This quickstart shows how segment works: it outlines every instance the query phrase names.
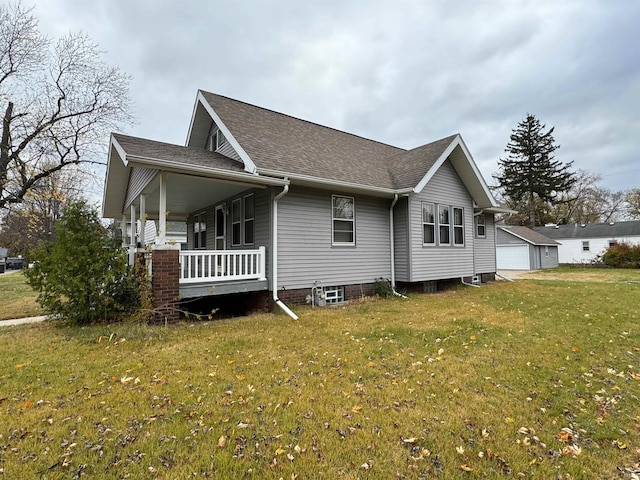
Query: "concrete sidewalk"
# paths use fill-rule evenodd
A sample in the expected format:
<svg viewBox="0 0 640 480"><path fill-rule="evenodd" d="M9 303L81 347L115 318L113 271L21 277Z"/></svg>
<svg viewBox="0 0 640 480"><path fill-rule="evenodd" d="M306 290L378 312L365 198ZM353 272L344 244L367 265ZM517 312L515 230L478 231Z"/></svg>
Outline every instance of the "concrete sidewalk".
<svg viewBox="0 0 640 480"><path fill-rule="evenodd" d="M41 322L47 319L47 316L38 316L34 317L31 317L15 319L7 320L0 320L0 327L10 326L24 324L32 323Z"/></svg>

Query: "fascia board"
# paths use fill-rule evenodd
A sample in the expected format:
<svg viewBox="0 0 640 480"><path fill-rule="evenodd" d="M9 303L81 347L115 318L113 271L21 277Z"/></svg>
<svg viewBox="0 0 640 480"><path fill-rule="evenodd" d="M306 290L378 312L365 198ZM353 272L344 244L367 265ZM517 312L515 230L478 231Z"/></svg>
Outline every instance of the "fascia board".
<svg viewBox="0 0 640 480"><path fill-rule="evenodd" d="M492 208L498 206L471 155L460 135L457 135L452 141L451 143L425 175L416 186L413 190L416 193L420 193L457 146L460 146L464 154L468 164L486 196L491 203Z"/></svg>
<svg viewBox="0 0 640 480"><path fill-rule="evenodd" d="M328 179L306 175L294 174L288 172L266 169L258 169L259 174L283 177L286 177L293 181L304 183L314 184L323 189L334 187L349 191L369 193L378 196L392 197L396 194L400 195L410 193L413 191L411 188L399 190L378 187Z"/></svg>
<svg viewBox="0 0 640 480"><path fill-rule="evenodd" d="M257 168L255 164L243 148L242 148L233 135L218 115L207 101L200 90L198 93L197 101L202 104L224 135L227 140L238 154L242 160L244 164L245 171L254 174L257 172ZM195 115L195 107L194 109L194 117ZM191 126L189 130L191 132ZM196 106L197 109L197 102Z"/></svg>
<svg viewBox="0 0 640 480"><path fill-rule="evenodd" d="M258 184L272 186L283 186L289 184L288 180L262 176L255 174L236 172L231 172L227 170L195 165L186 165L182 163L169 160L140 156L128 155L127 159L130 164L155 168L165 171L172 171L176 173L198 175L215 178L219 178L239 181L247 183Z"/></svg>
<svg viewBox="0 0 640 480"><path fill-rule="evenodd" d="M126 152L111 133L108 152L107 166L105 176L105 186L103 191L102 208L102 212L103 218L113 218L109 211L108 193L117 188L114 182L118 183L116 177L121 176L122 178L124 171L129 169ZM113 158L112 154L114 150L116 151L118 158ZM126 191L126 184L124 188Z"/></svg>

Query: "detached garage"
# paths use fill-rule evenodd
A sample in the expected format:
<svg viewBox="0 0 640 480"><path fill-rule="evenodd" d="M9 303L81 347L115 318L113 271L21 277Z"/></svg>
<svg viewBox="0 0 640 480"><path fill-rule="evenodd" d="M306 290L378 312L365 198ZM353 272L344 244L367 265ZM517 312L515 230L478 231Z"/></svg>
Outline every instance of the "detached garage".
<svg viewBox="0 0 640 480"><path fill-rule="evenodd" d="M533 270L558 267L558 242L549 238L526 227L520 226L498 226L496 242L497 264L498 270Z"/></svg>

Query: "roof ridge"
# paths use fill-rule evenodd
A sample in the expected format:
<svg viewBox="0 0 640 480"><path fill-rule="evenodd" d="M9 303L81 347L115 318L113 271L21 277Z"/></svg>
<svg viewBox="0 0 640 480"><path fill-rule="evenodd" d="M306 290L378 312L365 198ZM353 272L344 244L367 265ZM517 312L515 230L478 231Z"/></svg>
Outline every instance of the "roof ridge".
<svg viewBox="0 0 640 480"><path fill-rule="evenodd" d="M366 137L333 127L332 127L308 120L271 109L240 100L235 99L227 96L199 89L199 91L205 94L216 96L228 100L256 108L285 117L319 127L320 127L357 138L378 144L387 147L394 148L400 150L399 154L409 151L409 150L403 148Z"/></svg>

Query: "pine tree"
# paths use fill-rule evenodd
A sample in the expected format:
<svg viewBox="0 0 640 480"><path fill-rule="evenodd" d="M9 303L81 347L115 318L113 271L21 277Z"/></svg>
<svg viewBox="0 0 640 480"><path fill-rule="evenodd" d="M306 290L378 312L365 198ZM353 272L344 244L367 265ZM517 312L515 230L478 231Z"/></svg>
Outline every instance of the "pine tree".
<svg viewBox="0 0 640 480"><path fill-rule="evenodd" d="M505 149L508 154L507 158L498 160L501 172L494 176L504 191L505 196L515 204L526 205L527 213L526 224L531 227L536 226L536 199L549 204L555 204L557 195L570 189L575 182L574 174L570 171L573 161L565 164L555 159L553 154L560 146L555 144L555 140L553 136L554 126L545 132L546 125L541 125L539 120L533 114L527 114L526 118L520 122L510 135L510 140Z"/></svg>

